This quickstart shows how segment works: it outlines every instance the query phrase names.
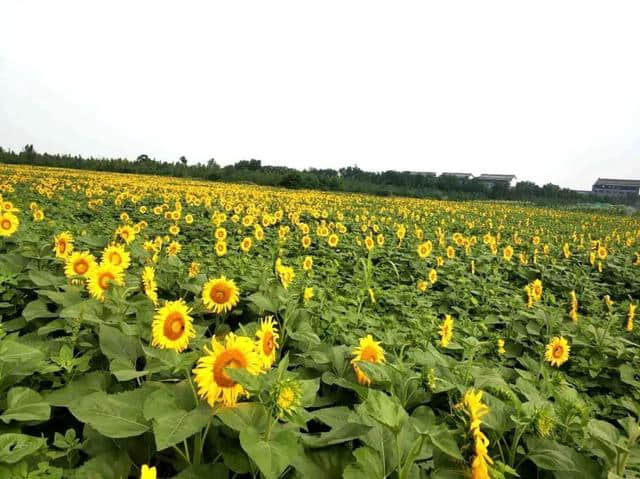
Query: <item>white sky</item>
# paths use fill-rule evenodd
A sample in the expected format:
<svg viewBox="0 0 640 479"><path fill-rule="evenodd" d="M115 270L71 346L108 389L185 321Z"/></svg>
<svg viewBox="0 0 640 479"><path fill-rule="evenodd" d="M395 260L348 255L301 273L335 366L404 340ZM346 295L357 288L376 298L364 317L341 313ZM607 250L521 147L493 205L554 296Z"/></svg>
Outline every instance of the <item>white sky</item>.
<svg viewBox="0 0 640 479"><path fill-rule="evenodd" d="M192 163L214 157L223 165L250 158L298 168L357 166L369 170L468 171L474 173L511 173L524 180L588 189L596 177L640 178L640 2L590 1L333 1L241 1L212 2L0 0L0 145L17 150L32 142L37 151L134 158L141 153L171 162L184 154Z"/></svg>

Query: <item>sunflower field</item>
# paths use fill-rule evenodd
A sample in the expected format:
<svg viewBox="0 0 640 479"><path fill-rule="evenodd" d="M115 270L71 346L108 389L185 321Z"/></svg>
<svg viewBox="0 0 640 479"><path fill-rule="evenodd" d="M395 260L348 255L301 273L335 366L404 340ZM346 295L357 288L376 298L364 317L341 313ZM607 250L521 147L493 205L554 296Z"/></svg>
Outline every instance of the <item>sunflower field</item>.
<svg viewBox="0 0 640 479"><path fill-rule="evenodd" d="M207 478L360 478L375 479L640 478L640 336L634 322L640 294L640 219L627 216L541 208L520 203L439 201L297 191L169 178L0 165L0 478L192 479Z"/></svg>

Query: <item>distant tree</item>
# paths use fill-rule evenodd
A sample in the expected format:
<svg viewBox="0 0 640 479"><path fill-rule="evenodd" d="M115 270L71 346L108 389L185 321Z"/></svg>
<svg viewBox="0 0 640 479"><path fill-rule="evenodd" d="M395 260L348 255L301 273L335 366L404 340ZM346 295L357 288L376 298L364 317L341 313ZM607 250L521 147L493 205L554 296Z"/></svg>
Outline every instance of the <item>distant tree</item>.
<svg viewBox="0 0 640 479"><path fill-rule="evenodd" d="M187 164L187 160L185 156L181 156L179 159L179 162L183 165L181 166L186 166Z"/></svg>
<svg viewBox="0 0 640 479"><path fill-rule="evenodd" d="M219 166L215 159L214 158L210 158L207 163L207 168L212 169L219 168Z"/></svg>

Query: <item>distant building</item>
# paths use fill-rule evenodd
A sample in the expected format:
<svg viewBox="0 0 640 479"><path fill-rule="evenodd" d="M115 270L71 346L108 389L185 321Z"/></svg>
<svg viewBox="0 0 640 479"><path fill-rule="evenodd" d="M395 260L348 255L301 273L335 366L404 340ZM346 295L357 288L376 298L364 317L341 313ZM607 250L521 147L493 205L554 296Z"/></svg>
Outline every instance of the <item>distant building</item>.
<svg viewBox="0 0 640 479"><path fill-rule="evenodd" d="M423 176L435 177L436 176L436 172L426 172L410 171L405 172L412 175Z"/></svg>
<svg viewBox="0 0 640 479"><path fill-rule="evenodd" d="M571 190L571 191L580 195L588 195L592 194L592 191L590 190Z"/></svg>
<svg viewBox="0 0 640 479"><path fill-rule="evenodd" d="M497 184L503 184L508 187L513 186L512 182L513 183L516 177L515 175L495 174L482 174L474 179L490 188Z"/></svg>
<svg viewBox="0 0 640 479"><path fill-rule="evenodd" d="M593 185L592 192L596 194L610 196L632 196L630 195L638 196L640 193L640 180L616 179L599 178Z"/></svg>
<svg viewBox="0 0 640 479"><path fill-rule="evenodd" d="M444 172L439 176L451 177L455 177L461 179L468 179L474 176L470 173L452 172Z"/></svg>

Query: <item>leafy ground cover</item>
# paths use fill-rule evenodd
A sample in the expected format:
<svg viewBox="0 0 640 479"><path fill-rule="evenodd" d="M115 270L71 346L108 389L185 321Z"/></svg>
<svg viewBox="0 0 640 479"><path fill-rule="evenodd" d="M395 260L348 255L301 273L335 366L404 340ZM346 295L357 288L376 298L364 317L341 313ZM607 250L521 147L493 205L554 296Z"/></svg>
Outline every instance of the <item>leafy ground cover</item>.
<svg viewBox="0 0 640 479"><path fill-rule="evenodd" d="M639 337L633 322L640 292L640 221L631 217L549 209L499 202L451 202L279 190L246 185L205 183L178 179L0 165L0 477L21 478L331 478L619 478L640 475L640 416Z"/></svg>

